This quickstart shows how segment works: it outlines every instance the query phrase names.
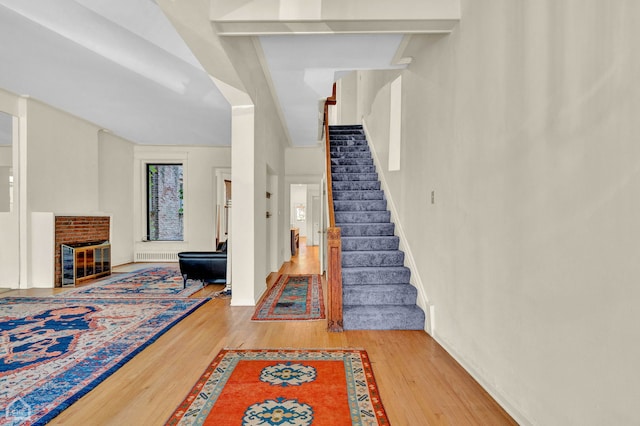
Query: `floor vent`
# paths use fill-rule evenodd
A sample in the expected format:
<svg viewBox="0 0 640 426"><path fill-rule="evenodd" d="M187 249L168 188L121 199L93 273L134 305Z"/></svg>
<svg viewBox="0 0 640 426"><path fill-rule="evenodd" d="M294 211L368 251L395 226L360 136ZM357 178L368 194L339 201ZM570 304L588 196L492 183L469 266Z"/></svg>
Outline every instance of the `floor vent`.
<svg viewBox="0 0 640 426"><path fill-rule="evenodd" d="M178 256L177 252L137 252L135 258L135 262L167 262L178 261Z"/></svg>

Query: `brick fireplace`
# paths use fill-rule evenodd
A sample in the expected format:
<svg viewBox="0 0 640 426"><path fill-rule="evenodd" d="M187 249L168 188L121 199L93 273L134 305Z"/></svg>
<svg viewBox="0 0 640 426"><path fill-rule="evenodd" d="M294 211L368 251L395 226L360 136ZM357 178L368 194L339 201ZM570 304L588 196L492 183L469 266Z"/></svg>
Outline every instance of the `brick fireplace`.
<svg viewBox="0 0 640 426"><path fill-rule="evenodd" d="M72 244L93 242L106 241L110 239L110 217L106 216L55 216L55 286L60 287L62 283L61 276L61 244Z"/></svg>

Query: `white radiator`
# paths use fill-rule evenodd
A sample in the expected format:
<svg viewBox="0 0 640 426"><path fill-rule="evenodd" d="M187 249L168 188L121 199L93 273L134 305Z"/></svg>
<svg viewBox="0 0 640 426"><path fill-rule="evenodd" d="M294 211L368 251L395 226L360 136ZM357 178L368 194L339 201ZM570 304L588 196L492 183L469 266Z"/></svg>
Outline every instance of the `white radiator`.
<svg viewBox="0 0 640 426"><path fill-rule="evenodd" d="M178 251L172 252L137 252L135 255L135 262L171 262L178 261Z"/></svg>

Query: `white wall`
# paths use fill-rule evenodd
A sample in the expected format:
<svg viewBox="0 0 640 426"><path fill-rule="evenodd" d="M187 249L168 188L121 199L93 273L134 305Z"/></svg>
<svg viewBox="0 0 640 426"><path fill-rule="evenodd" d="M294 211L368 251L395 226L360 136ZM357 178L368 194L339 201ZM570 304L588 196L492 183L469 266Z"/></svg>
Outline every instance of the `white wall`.
<svg viewBox="0 0 640 426"><path fill-rule="evenodd" d="M134 144L129 141L107 132L102 131L98 133L99 149L99 209L110 215L111 250L111 257L112 265L121 265L134 261L134 201L133 192L135 183L133 179L133 168Z"/></svg>
<svg viewBox="0 0 640 426"><path fill-rule="evenodd" d="M415 60L402 74L403 116L401 164L400 172L384 172L427 294L434 307L434 335L522 424L553 425L635 424L638 416L633 408L640 392L636 372L640 352L640 311L636 306L640 296L638 254L640 250L640 145L636 139L640 131L640 95L637 89L640 61L635 42L640 36L640 3L632 1L604 2L509 1L478 2L464 0L461 24L450 36L415 36L405 52ZM389 87L394 75L364 73L359 95L376 147L384 151ZM435 191L435 204L431 204L431 191Z"/></svg>
<svg viewBox="0 0 640 426"><path fill-rule="evenodd" d="M37 101L30 99L28 103L27 132L27 161L28 211L88 214L99 210L98 176L98 135L99 127Z"/></svg>
<svg viewBox="0 0 640 426"><path fill-rule="evenodd" d="M285 172L287 176L316 176L319 180L325 172L325 155L324 146L318 146L316 147L290 147L285 149Z"/></svg>
<svg viewBox="0 0 640 426"><path fill-rule="evenodd" d="M332 124L341 124L345 125L354 124L359 124L362 117L358 110L362 105L368 105L368 103L363 100L359 102L338 102L335 107L337 111L338 123L329 123ZM358 80L361 73L353 71L339 80L336 85L336 93L337 99L347 100L348 99L355 99L358 94Z"/></svg>

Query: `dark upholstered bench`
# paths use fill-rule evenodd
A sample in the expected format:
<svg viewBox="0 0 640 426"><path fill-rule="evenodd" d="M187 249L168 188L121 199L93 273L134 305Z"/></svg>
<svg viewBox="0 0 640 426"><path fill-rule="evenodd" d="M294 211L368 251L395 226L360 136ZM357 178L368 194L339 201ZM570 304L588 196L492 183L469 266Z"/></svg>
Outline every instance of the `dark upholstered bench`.
<svg viewBox="0 0 640 426"><path fill-rule="evenodd" d="M184 286L186 289L186 283L188 279L201 280L206 283L222 284L226 284L227 260L227 251L192 251L190 252L182 252L178 253L179 263Z"/></svg>

